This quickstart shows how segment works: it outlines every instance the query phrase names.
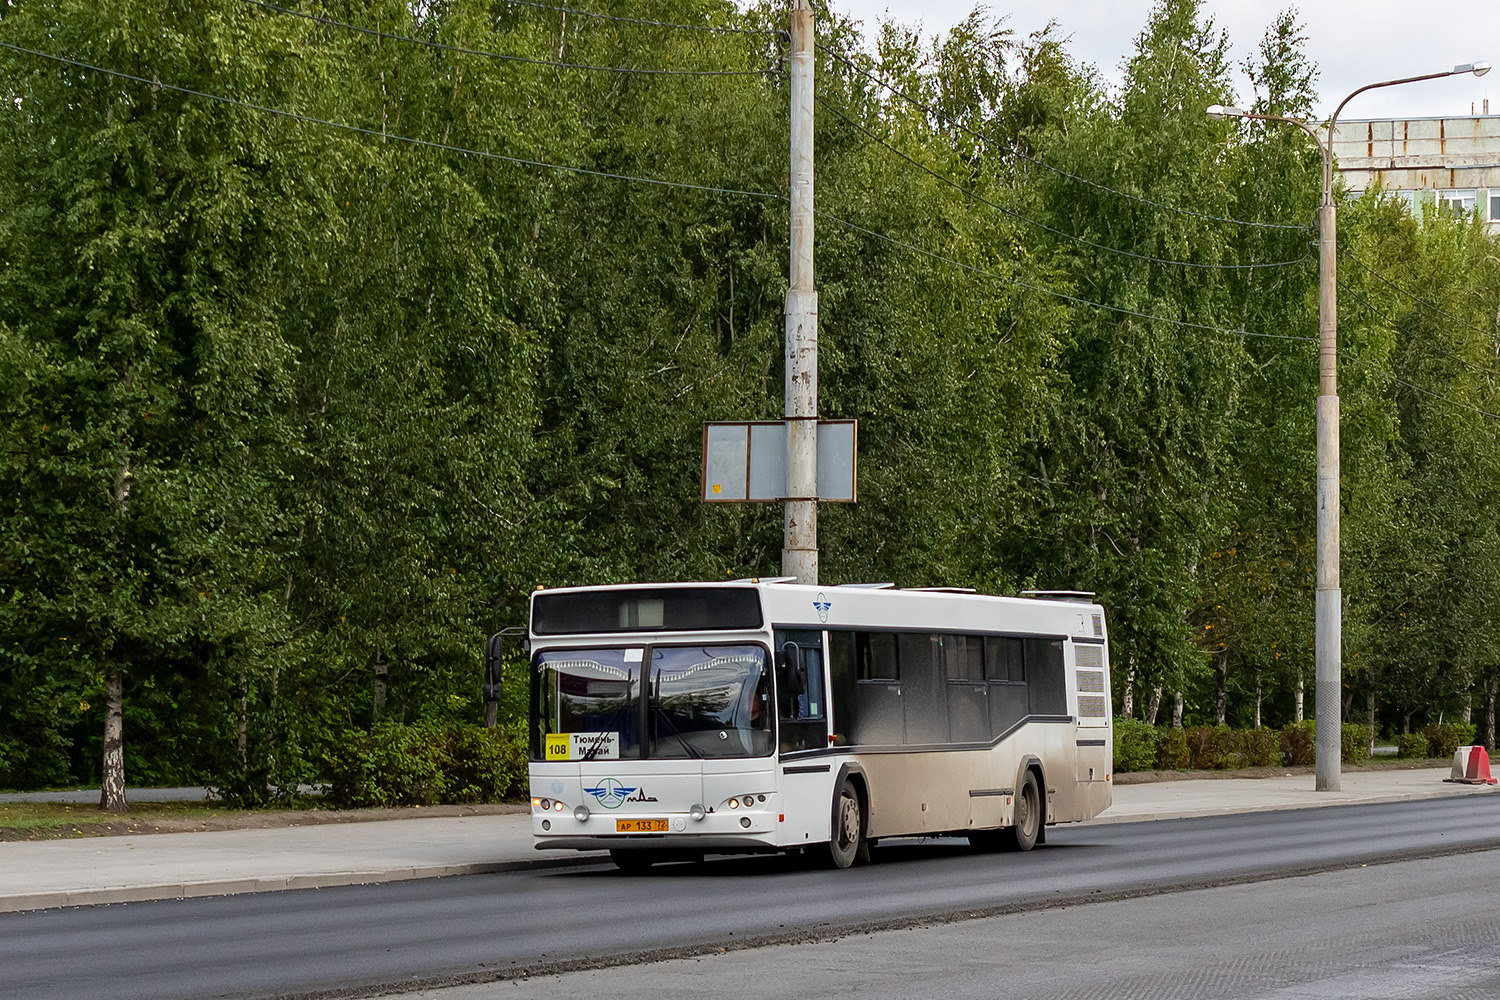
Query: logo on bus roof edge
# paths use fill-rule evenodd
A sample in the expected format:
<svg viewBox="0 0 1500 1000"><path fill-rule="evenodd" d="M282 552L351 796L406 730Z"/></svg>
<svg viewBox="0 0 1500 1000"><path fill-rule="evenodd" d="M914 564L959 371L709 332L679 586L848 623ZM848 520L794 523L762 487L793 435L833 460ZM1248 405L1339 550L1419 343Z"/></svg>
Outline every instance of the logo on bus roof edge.
<svg viewBox="0 0 1500 1000"><path fill-rule="evenodd" d="M831 607L831 603L823 592L819 592L814 600L813 605L817 613L820 622L827 623Z"/></svg>

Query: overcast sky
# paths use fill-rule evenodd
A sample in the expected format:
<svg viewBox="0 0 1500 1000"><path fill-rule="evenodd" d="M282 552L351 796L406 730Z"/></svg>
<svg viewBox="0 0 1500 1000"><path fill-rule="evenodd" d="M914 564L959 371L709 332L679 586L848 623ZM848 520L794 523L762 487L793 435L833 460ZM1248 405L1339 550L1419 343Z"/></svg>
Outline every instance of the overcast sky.
<svg viewBox="0 0 1500 1000"><path fill-rule="evenodd" d="M1266 0L1204 0L1217 26L1228 31L1235 67L1257 51L1260 40L1279 10L1296 5L1307 40L1307 53L1320 69L1318 114L1326 116L1348 92L1369 83L1452 68L1455 64L1484 61L1500 64L1500 0L1414 2L1407 0L1305 0L1297 4ZM1008 15L1006 25L1023 36L1044 26L1048 19L1057 21L1075 59L1095 65L1112 83L1119 83L1120 66L1147 20L1153 0L998 0L986 5L993 16ZM1482 101L1492 99L1492 112L1500 116L1500 70L1481 79L1468 76L1404 85L1363 94L1348 105L1340 118L1393 118L1459 116L1482 112ZM946 30L973 10L975 0L832 0L833 10L863 22L868 35L883 18L923 27L928 35ZM1241 102L1249 101L1247 80L1236 72Z"/></svg>

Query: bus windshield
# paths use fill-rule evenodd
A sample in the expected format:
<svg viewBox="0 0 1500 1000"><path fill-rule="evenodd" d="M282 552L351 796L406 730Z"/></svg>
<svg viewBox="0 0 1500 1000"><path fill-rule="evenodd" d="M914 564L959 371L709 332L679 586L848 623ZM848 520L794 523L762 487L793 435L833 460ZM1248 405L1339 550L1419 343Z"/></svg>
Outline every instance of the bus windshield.
<svg viewBox="0 0 1500 1000"><path fill-rule="evenodd" d="M587 760L661 758L690 759L765 756L773 751L770 675L763 646L739 644L545 651L538 655L534 675L534 760Z"/></svg>

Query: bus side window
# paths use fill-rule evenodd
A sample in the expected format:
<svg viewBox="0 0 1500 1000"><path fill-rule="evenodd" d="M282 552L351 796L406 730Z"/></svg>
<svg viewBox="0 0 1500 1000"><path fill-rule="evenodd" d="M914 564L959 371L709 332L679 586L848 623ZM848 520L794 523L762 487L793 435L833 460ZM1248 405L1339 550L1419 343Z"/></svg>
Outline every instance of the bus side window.
<svg viewBox="0 0 1500 1000"><path fill-rule="evenodd" d="M1068 714L1067 709L1066 686L1061 639L1026 639L1025 644L1025 659L1029 683L1029 706L1031 715L1049 715L1056 716Z"/></svg>
<svg viewBox="0 0 1500 1000"><path fill-rule="evenodd" d="M984 681L983 661L984 639L978 636L945 635L941 637L945 666L949 719L949 741L962 743L985 742L991 739L987 691Z"/></svg>
<svg viewBox="0 0 1500 1000"><path fill-rule="evenodd" d="M895 633L879 632L854 632L859 668L858 679L862 681L892 681L898 678L897 659L897 637Z"/></svg>
<svg viewBox="0 0 1500 1000"><path fill-rule="evenodd" d="M901 633L899 638L900 672L901 678L899 698L904 722L903 742L908 745L945 744L950 739L947 700L947 686L943 671L944 637L929 633Z"/></svg>
<svg viewBox="0 0 1500 1000"><path fill-rule="evenodd" d="M830 630L828 634L828 652L829 674L831 687L828 693L832 712L832 740L836 745L848 744L854 728L856 678L858 669L858 651L855 632Z"/></svg>
<svg viewBox="0 0 1500 1000"><path fill-rule="evenodd" d="M835 738L844 736L849 744L880 745L898 745L904 741L904 725L900 686L898 682L897 635L891 632L861 631L851 633L856 672L847 701L837 701ZM834 697L839 698L845 693L836 687ZM834 644L833 651L838 652L838 644Z"/></svg>
<svg viewBox="0 0 1500 1000"><path fill-rule="evenodd" d="M987 636L984 641L984 671L988 687L990 735L997 738L1005 734L1027 716L1030 710L1027 688L1023 639L1006 636Z"/></svg>

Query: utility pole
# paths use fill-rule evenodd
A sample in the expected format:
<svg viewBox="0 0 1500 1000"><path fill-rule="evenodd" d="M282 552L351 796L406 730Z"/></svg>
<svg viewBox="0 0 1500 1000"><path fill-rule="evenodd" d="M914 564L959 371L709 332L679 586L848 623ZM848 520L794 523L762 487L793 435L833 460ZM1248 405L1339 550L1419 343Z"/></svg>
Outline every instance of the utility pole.
<svg viewBox="0 0 1500 1000"><path fill-rule="evenodd" d="M785 408L787 452L787 493L785 501L782 575L794 577L798 583L815 585L818 580L817 513L817 371L817 303L813 267L814 217L814 16L809 0L795 0L791 16L790 171L790 253L789 284L785 305Z"/></svg>
<svg viewBox="0 0 1500 1000"><path fill-rule="evenodd" d="M1336 269L1336 223L1333 190L1333 142L1336 114L1329 122L1327 143L1322 146L1323 180L1319 222L1319 393L1316 400L1316 480L1315 703L1315 791L1337 791L1341 790L1342 706L1341 643L1342 631L1342 601L1340 577L1340 405L1336 382L1337 340Z"/></svg>

